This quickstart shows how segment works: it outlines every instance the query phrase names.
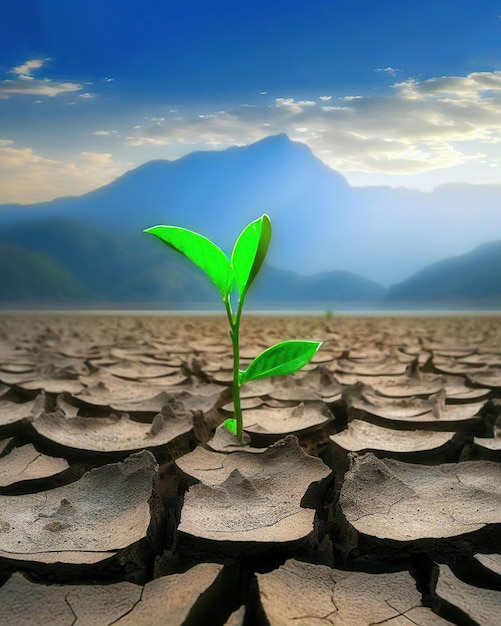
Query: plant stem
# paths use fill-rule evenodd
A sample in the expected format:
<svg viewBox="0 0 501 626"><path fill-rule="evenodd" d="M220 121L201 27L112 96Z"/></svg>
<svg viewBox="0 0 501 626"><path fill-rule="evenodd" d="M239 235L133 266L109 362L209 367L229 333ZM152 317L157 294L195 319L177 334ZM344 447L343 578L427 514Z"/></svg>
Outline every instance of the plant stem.
<svg viewBox="0 0 501 626"><path fill-rule="evenodd" d="M229 298L224 300L230 326L230 336L232 341L233 355L233 378L232 393L234 409L234 415L237 425L237 437L239 442L243 444L243 421L240 396L239 371L239 332L240 320L243 304L243 297L239 301L236 317L233 315Z"/></svg>

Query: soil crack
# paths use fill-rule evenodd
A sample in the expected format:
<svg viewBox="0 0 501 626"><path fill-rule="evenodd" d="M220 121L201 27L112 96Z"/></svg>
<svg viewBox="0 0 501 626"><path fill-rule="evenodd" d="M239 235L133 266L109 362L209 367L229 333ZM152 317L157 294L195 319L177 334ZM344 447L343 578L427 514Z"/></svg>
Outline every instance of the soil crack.
<svg viewBox="0 0 501 626"><path fill-rule="evenodd" d="M399 617L403 617L410 622L419 626L419 624L407 616L407 613L422 606L420 605L413 606L406 610L402 612L398 611L386 598L385 602L392 610L396 611L397 614L380 621L370 623L368 626L375 626L389 622Z"/></svg>
<svg viewBox="0 0 501 626"><path fill-rule="evenodd" d="M36 457L29 462L27 464L19 473L18 471L18 476L20 476L25 473L29 466L37 461L42 455L39 453Z"/></svg>
<svg viewBox="0 0 501 626"><path fill-rule="evenodd" d="M71 592L70 590L65 596L64 599L65 602L71 611L71 612L74 617L74 619L70 626L73 626L76 622L78 618L78 617L73 609L73 608L69 600L69 596Z"/></svg>
<svg viewBox="0 0 501 626"><path fill-rule="evenodd" d="M300 616L293 617L289 618L292 620L296 620L311 619L327 621L327 622L332 625L335 623L327 617L318 616L314 615L302 615ZM332 616L332 613L328 614Z"/></svg>
<svg viewBox="0 0 501 626"><path fill-rule="evenodd" d="M408 495L404 495L394 502L390 504L386 512L387 513L380 512L382 511L376 511L368 513L361 515L355 519L351 520L348 520L350 523L357 522L361 519L374 515L383 515L387 516L389 515L392 508L402 501L409 497Z"/></svg>
<svg viewBox="0 0 501 626"><path fill-rule="evenodd" d="M224 462L218 467L213 467L209 468L205 467L195 467L194 466L193 471L201 471L205 472L216 471L224 469Z"/></svg>
<svg viewBox="0 0 501 626"><path fill-rule="evenodd" d="M144 587L142 587L140 595L137 601L134 602L131 608L118 617L114 620L107 625L109 626L113 626L111 625L115 624L124 617L132 612L136 607L142 600L143 595L144 591Z"/></svg>

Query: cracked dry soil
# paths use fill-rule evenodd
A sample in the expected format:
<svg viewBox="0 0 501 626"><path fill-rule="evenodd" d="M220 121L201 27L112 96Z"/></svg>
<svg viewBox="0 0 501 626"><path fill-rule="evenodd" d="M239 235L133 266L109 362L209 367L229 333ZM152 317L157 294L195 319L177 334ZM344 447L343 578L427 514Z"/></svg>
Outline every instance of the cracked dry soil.
<svg viewBox="0 0 501 626"><path fill-rule="evenodd" d="M241 323L242 368L274 342L298 338L324 341L312 362L293 375L248 383L241 390L247 436L240 447L220 425L231 413L231 343L223 316L4 315L0 316L0 626L177 626L372 626L499 625L501 610L501 323L500 317L339 318L249 315Z"/></svg>

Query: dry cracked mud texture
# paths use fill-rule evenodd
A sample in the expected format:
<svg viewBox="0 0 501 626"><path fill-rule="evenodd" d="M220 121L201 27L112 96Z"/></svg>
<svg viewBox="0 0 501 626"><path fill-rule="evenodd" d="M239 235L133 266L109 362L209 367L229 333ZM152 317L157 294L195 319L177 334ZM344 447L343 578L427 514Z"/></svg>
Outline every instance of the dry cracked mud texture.
<svg viewBox="0 0 501 626"><path fill-rule="evenodd" d="M247 432L244 446L238 446L221 424L231 413L231 344L224 316L6 315L0 316L0 626L200 625L229 626L413 626L498 624L501 613L500 551L501 319L496 317L339 318L247 315L241 325L242 367L274 342L300 338L324 341L321 349L304 369L291 376L255 381L242 386L242 404Z"/></svg>

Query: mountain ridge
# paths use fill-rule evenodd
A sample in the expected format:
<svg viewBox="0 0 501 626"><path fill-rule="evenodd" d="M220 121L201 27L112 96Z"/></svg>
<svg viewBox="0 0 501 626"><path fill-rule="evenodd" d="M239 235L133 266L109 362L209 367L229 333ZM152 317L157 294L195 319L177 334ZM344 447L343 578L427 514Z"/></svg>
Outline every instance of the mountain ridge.
<svg viewBox="0 0 501 626"><path fill-rule="evenodd" d="M501 240L487 242L464 254L444 259L436 263L427 266L401 283L390 287L384 298L388 302L410 303L423 301L436 304L452 301L466 305L470 304L497 304L501 306Z"/></svg>
<svg viewBox="0 0 501 626"><path fill-rule="evenodd" d="M114 234L67 218L54 218L0 228L0 262L4 276L0 289L0 307L17 305L32 307L37 304L82 308L159 308L176 309L210 305L215 309L220 304L218 294L201 270L157 241L141 233L128 240L114 240ZM340 269L307 276L265 264L247 297L250 308L346 308L349 304L358 309L438 308L501 308L501 240L485 243L463 255L448 258L426 267L388 290L363 277Z"/></svg>
<svg viewBox="0 0 501 626"><path fill-rule="evenodd" d="M33 272L33 258L44 258L49 263L56 282L58 273L64 272L65 281L74 283L74 288L61 286L60 297L53 297L54 304L71 301L73 293L87 293L89 302L98 308L108 304L127 306L140 303L173 306L194 302L218 304L219 299L216 291L201 270L187 260L141 232L125 240L115 239L114 234L68 218L50 218L29 223L0 227L0 241L18 251L14 260L18 291L24 288L28 296L22 301L33 302L37 295L42 302L50 301L50 294L44 294L41 287L33 292L31 276ZM265 265L256 280L248 299L250 304L277 303L288 301L332 300L332 295L337 299L359 302L379 299L385 293L385 288L362 277L342 271L328 272L314 279ZM48 271L41 278L42 284L53 285ZM0 298L3 304L12 303L6 291ZM75 296L73 302L81 304L82 298Z"/></svg>
<svg viewBox="0 0 501 626"><path fill-rule="evenodd" d="M174 161L157 159L130 170L109 184L77 197L64 198L29 206L0 205L0 226L31 221L35 218L68 218L80 220L100 230L112 232L117 239L129 239L137 232L156 224L174 224L197 231L213 240L223 249L230 250L242 227L264 212L270 215L273 225L273 235L268 255L270 266L307 276L335 270L351 272L383 286L401 282L424 267L445 257L464 253L491 238L493 232L501 232L501 185L478 185L465 190L464 186L444 185L431 192L385 187L351 187L343 177L313 155L309 147L282 135L268 137L247 146L235 146L219 151L196 151Z"/></svg>

